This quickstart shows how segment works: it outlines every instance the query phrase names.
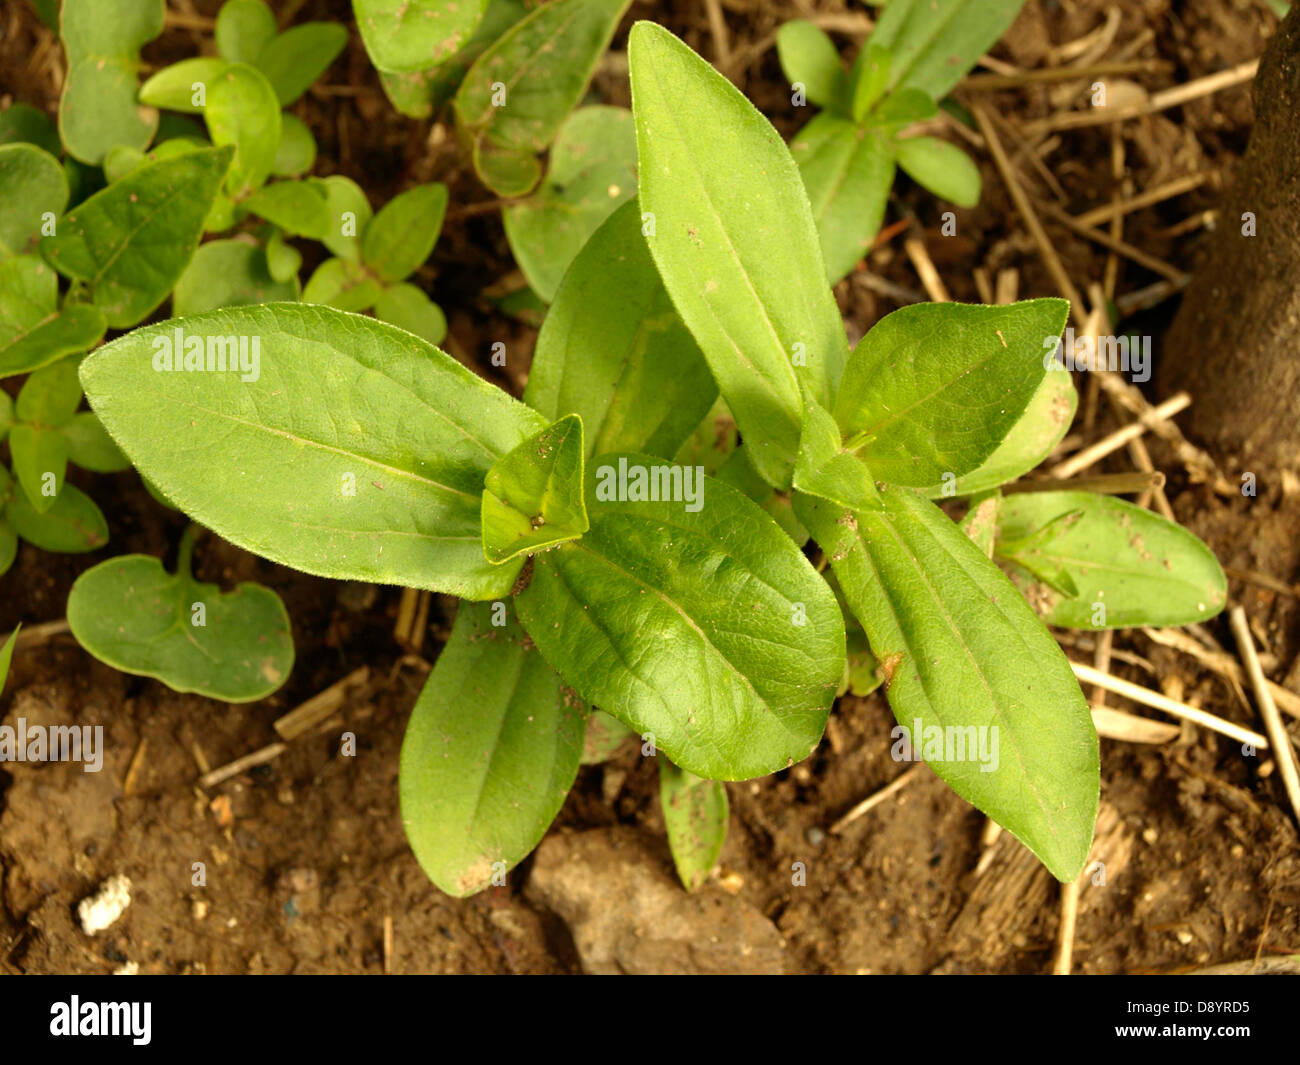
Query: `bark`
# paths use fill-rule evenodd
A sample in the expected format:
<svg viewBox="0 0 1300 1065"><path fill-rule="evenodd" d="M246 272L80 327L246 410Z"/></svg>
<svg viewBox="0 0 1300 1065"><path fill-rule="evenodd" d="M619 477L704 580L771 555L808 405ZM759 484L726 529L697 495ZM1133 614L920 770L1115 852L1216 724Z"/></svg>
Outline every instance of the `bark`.
<svg viewBox="0 0 1300 1065"><path fill-rule="evenodd" d="M1196 399L1185 424L1191 433L1222 457L1233 456L1244 468L1295 466L1300 460L1300 4L1295 4L1267 49L1254 85L1255 127L1223 207L1206 262L1195 274L1166 340L1157 383L1162 394L1185 388ZM1254 215L1257 236L1244 235L1246 213Z"/></svg>

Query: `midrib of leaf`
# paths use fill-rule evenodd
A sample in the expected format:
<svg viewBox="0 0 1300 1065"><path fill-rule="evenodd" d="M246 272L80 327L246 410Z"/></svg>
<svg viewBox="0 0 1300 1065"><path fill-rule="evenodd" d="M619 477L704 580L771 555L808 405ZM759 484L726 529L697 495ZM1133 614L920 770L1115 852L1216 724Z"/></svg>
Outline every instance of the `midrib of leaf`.
<svg viewBox="0 0 1300 1065"><path fill-rule="evenodd" d="M921 582L935 605L935 613L942 616L950 632L973 667L989 699L994 715L1005 726L1005 713L986 676L980 662L962 633L955 624L951 615L929 576L907 544L898 534L891 520L887 516L882 522ZM1014 730L1010 730L1011 747L1026 788L1033 796L1054 839L1058 834L1036 780L1025 766L1021 749ZM899 620L898 629L914 663L924 660L915 653L911 639L901 623L902 614L895 608L896 601L879 572L859 531L857 535L864 558L870 567L895 619ZM926 536L969 577L964 568L919 522L914 522L917 531ZM931 696L924 672L918 668L917 673L928 703L942 721L942 715ZM1022 646L1018 629L999 607L999 612Z"/></svg>
<svg viewBox="0 0 1300 1065"><path fill-rule="evenodd" d="M759 310L759 318L770 333L778 351L782 353L780 363L789 373L787 380L797 395L799 391L798 379L789 361L782 341L765 305L754 287L748 270L732 243L730 235L705 183L703 174L694 155L685 142L681 127L672 108L665 107L678 144L697 180L696 184L721 233L727 249L738 268L745 285ZM766 370L756 368L720 318L714 313L713 320L727 339L745 367L752 371L776 400L779 407L784 407L775 382L770 379ZM666 103L667 98L656 68L650 66L661 103Z"/></svg>
<svg viewBox="0 0 1300 1065"><path fill-rule="evenodd" d="M1021 555L997 556L1017 564L1019 559L1032 554L1047 560L1065 564L1072 564L1082 569L1127 575L1146 580L1158 578L1163 581L1176 582L1192 590L1200 591L1199 585L1195 582L1180 579L1176 573L1171 573L1166 576L1156 573L1153 578L1124 566L1108 562L1077 558L1044 550L1039 550Z"/></svg>
<svg viewBox="0 0 1300 1065"><path fill-rule="evenodd" d="M393 466L335 445L309 439L305 437L230 414L204 407L194 402L177 401L178 405L300 444L306 445L356 460L373 468L466 498L475 502L479 498L472 493L446 485L412 471Z"/></svg>
<svg viewBox="0 0 1300 1065"><path fill-rule="evenodd" d="M491 754L480 775L475 790L474 804L466 827L466 841L468 842L475 837L480 811L484 800L488 780L493 776L492 767L498 757L500 742L520 685L529 652L521 648L516 667L492 743ZM458 693L464 697L474 671L471 667L458 688ZM472 706L473 698L465 698L464 703Z"/></svg>
<svg viewBox="0 0 1300 1065"><path fill-rule="evenodd" d="M576 9L571 12L566 13L567 17L557 24L555 30L546 37L542 45L535 49L521 61L516 70L505 83L508 95L532 68L548 46L552 45L557 38L563 34L580 13ZM489 102L489 109L480 111L480 116L474 124L484 131L484 135L488 136L497 123L484 117L492 114L496 110ZM522 30L517 28L526 25L526 20L507 32L509 37L522 36ZM507 147L517 149L517 145L507 143ZM498 55L503 55L505 51L504 47Z"/></svg>
<svg viewBox="0 0 1300 1065"><path fill-rule="evenodd" d="M891 91L896 91L898 86L902 85L920 60L938 38L951 24L962 10L962 5L958 2L950 8L947 17L933 24L932 31L924 37L922 46L915 50L913 56L903 68L897 77L891 77Z"/></svg>

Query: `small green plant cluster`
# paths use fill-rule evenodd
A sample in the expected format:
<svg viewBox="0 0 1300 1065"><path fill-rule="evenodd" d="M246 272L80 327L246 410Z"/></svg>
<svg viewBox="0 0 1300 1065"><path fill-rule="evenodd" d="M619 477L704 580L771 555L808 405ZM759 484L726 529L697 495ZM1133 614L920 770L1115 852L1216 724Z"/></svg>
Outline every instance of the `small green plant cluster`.
<svg viewBox="0 0 1300 1065"><path fill-rule="evenodd" d="M897 166L933 194L960 207L974 207L981 193L980 170L966 154L945 140L929 136L899 136L909 127L937 116L940 104L959 110L944 98L1016 18L1025 0L892 0L885 7L847 74L832 39L812 22L797 20L782 25L777 40L781 65L794 90L794 102L801 106L810 102L823 109L796 136L790 146L807 188L832 284L848 274L867 251L880 228Z"/></svg>
<svg viewBox="0 0 1300 1065"><path fill-rule="evenodd" d="M500 0L354 0L358 29L392 100L410 114L449 113L479 179L501 202L505 230L542 323L522 400L485 381L439 349L446 318L411 277L430 254L448 206L445 186L417 185L374 214L363 191L342 176L314 178L311 136L283 111L337 55L343 39L329 28L279 30L258 0L229 0L217 20L217 53L160 70L138 91L164 114L153 132L81 160L37 112L0 115L0 279L0 369L31 375L1 418L16 475L1 482L0 562L21 537L54 551L102 547L108 527L91 501L62 480L67 462L106 472L132 463L157 498L192 518L172 574L151 556L110 558L79 577L67 606L71 630L88 650L113 666L231 702L261 698L282 684L294 661L289 619L275 594L252 584L228 593L193 579L190 558L200 527L265 558L310 574L436 591L465 600L409 721L400 767L401 814L416 857L439 888L462 897L496 883L542 839L582 766L632 743L658 758L666 830L683 883L694 888L710 874L726 835L728 782L784 771L816 749L837 695L882 686L906 739L899 757L923 757L956 792L1015 834L1062 880L1078 875L1090 847L1099 789L1098 736L1068 662L1044 623L1094 629L1203 621L1224 605L1225 577L1208 549L1179 526L1115 498L1069 490L1003 492L1045 460L1064 436L1078 402L1071 377L1044 355L1066 326L1067 304L1048 298L999 307L920 304L883 317L851 352L829 282L860 256L880 217L819 197L816 173L729 81L662 27L640 21L629 36L632 110L583 105L588 83L628 6L627 0L557 0L534 6ZM894 140L902 126L928 114L1020 6L940 0L938 22L909 0L891 0L852 74L803 28L782 32L782 59L800 66L833 155L870 141L887 191L894 159L919 178L944 150ZM320 241L329 254L300 290L301 240ZM117 38L133 56L151 19ZM152 11L158 0L114 0L107 8ZM170 296L173 318L147 322ZM958 524L939 505L967 504Z"/></svg>

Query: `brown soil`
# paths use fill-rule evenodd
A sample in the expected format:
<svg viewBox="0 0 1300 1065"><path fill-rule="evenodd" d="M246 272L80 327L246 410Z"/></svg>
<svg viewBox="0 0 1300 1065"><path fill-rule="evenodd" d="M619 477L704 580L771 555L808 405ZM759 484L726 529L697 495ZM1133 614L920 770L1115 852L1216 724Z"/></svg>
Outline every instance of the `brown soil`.
<svg viewBox="0 0 1300 1065"><path fill-rule="evenodd" d="M0 771L0 971L100 973L132 960L145 972L381 972L385 918L392 918L394 972L579 972L577 949L565 923L524 896L534 859L510 874L509 885L460 902L433 889L407 850L397 810L397 756L408 713L450 622L454 601L435 598L421 662L406 659L391 635L400 594L305 577L208 538L198 548L199 577L226 583L256 578L283 595L292 618L299 657L289 684L269 700L237 707L183 694L98 664L64 634L19 651L0 709L6 719L104 725L108 759L99 775L65 764ZM740 896L778 927L789 972L1046 971L1058 921L1057 888L1003 836L987 872L977 873L984 820L924 768L892 798L835 836L824 828L901 772L888 755L892 718L881 696L840 701L819 750L805 762L767 779L728 786L733 816L717 879L703 891ZM1105 973L1177 969L1300 950L1300 850L1272 763L1200 729L1162 747L1102 742L1105 884L1084 886L1075 950L1076 971ZM419 279L450 312L453 354L517 393L536 333L493 312L481 291L512 269L498 216L459 158L448 131L392 114L355 36L347 53L297 109L320 139L319 173L347 172L379 203L414 179L448 181L454 205L442 240ZM1296 580L1300 493L1280 470L1259 471L1259 497L1221 497L1189 477L1167 443L1148 441L1179 518L1214 545L1226 566ZM112 546L94 557L49 556L25 545L0 587L0 631L62 618L69 585L89 565L124 551L172 554L184 520L153 503L134 474L72 478L99 501L110 518ZM1173 72L1140 78L1148 89L1177 84L1259 55L1276 20L1254 0L1146 0L1126 5L1110 54L1150 32L1135 56L1170 60ZM895 210L913 210L927 229L927 247L955 299L978 301L974 269L1019 268L1022 296L1056 291L986 155L985 195L978 209L959 213L959 237L941 238L936 201L901 182ZM1124 127L1125 178L1137 192L1187 174L1229 167L1244 148L1252 117L1249 91L1240 87ZM655 766L634 751L582 771L551 836L617 826L637 831L667 864ZM196 787L201 762L216 767L275 740L274 718L364 663L373 681L328 730L295 741L281 758L208 791ZM1258 729L1223 681L1136 631L1116 634L1117 672ZM11 97L54 109L59 58L22 4L0 15L0 107ZM1023 67L1044 64L1049 50L1102 26L1109 5L1101 0L1033 0L995 55ZM1104 127L1066 132L1043 156L1064 208L1076 213L1110 200L1110 135ZM1203 234L1167 230L1217 201L1210 185L1127 218L1124 238L1182 268L1194 269ZM1232 597L1247 606L1277 679L1297 657L1296 596L1233 579ZM724 0L732 53L744 53L791 16L866 10L845 0ZM117 872L132 878L134 902L118 925L91 940L76 925L75 904ZM745 91L788 133L801 122L769 47L736 76ZM663 21L710 58L717 55L702 4L639 0L631 15ZM1107 253L1049 223L1048 229L1076 285L1104 276ZM838 291L850 330L860 333L896 305L852 277ZM1048 90L1000 92L990 102L1011 124L1051 114ZM887 243L873 256L872 269L898 286L920 287L902 251ZM155 64L192 53L201 35L175 26L145 54ZM594 89L605 101L627 104L626 80L615 55L603 67ZM1130 325L1160 342L1173 308L1165 302ZM346 2L287 3L298 17L350 17ZM1120 294L1157 280L1142 267L1121 264ZM1059 199L1035 165L1020 167L1034 198ZM511 357L504 377L487 364L491 341L505 340ZM1121 423L1103 402L1087 434L1097 437ZM341 729L356 733L356 757L339 754ZM794 862L807 866L806 887L791 883ZM211 15L214 3L173 6ZM203 863L207 886L194 886L195 863ZM1101 468L1131 468L1122 452ZM1229 648L1225 623L1207 626Z"/></svg>

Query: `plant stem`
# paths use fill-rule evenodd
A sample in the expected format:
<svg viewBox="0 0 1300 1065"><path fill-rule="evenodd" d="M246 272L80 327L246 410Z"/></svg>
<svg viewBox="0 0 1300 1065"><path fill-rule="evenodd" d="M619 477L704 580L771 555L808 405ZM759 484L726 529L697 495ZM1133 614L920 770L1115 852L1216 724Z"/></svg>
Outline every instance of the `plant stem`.
<svg viewBox="0 0 1300 1065"><path fill-rule="evenodd" d="M187 528L181 538L178 550L177 563L177 574L192 579L192 558L195 541L200 531L200 526L192 522Z"/></svg>

